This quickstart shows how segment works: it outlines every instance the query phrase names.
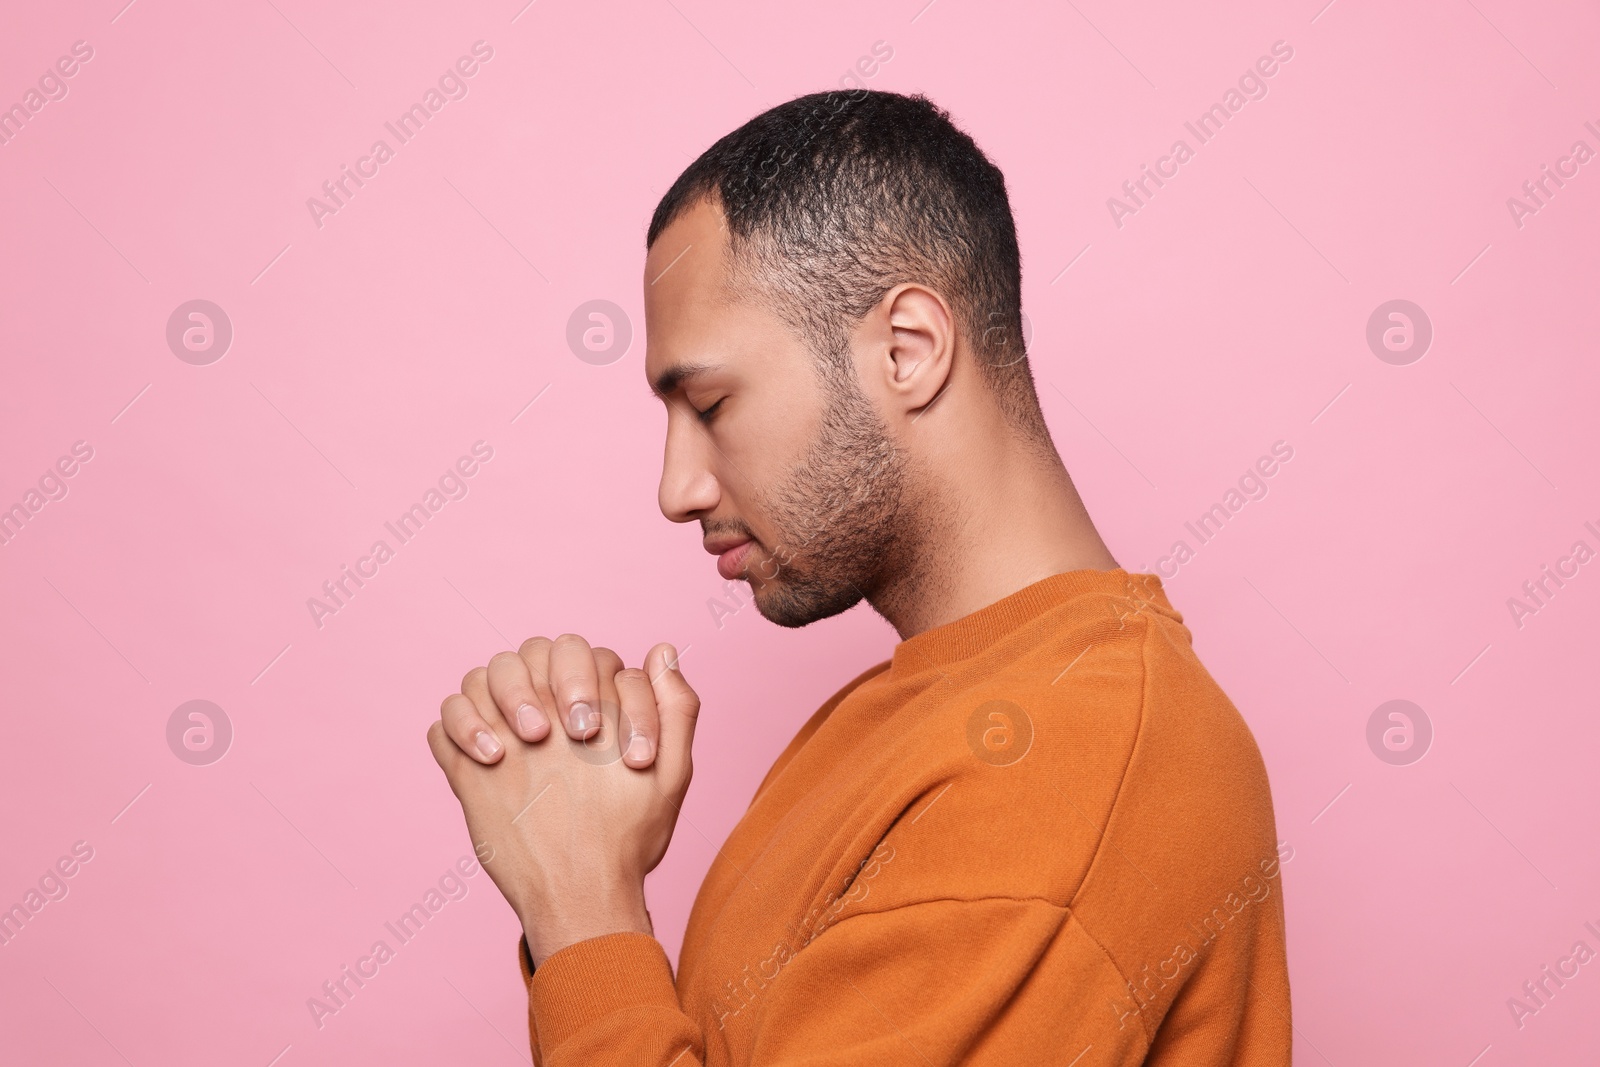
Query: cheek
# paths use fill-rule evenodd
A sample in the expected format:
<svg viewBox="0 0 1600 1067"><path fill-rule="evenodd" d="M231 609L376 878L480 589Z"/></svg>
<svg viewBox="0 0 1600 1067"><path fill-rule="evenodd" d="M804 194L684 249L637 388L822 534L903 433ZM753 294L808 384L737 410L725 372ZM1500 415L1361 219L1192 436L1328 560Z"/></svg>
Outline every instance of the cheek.
<svg viewBox="0 0 1600 1067"><path fill-rule="evenodd" d="M802 456L792 451L778 413L765 413L754 409L752 405L743 404L736 410L728 411L709 428L697 427L693 432L700 436L703 447L701 460L709 476L718 483L724 510L743 518L753 518L764 510L765 503L782 494Z"/></svg>

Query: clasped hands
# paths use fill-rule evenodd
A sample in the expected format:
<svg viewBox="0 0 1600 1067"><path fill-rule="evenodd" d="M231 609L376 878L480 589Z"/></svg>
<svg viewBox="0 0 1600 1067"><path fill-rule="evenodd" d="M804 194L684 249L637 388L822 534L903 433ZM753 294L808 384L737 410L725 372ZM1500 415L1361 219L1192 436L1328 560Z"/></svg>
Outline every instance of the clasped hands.
<svg viewBox="0 0 1600 1067"><path fill-rule="evenodd" d="M535 966L560 949L590 938L624 931L654 933L644 903L643 878L665 856L692 773L691 748L700 699L681 674L673 646L659 643L646 656L643 668L625 668L616 653L568 633L556 639L530 638L515 652L502 652L464 677L460 692L446 697L427 734L429 746L460 803L478 858L521 921Z"/></svg>

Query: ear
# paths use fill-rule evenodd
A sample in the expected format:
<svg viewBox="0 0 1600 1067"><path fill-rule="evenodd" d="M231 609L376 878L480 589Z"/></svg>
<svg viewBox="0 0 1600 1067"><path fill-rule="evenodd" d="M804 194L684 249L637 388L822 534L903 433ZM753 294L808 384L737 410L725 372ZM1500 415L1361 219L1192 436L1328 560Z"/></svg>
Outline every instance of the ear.
<svg viewBox="0 0 1600 1067"><path fill-rule="evenodd" d="M922 285L906 282L889 290L879 305L884 343L879 363L880 385L896 409L913 417L934 401L949 383L956 347L956 324L952 311L941 295Z"/></svg>

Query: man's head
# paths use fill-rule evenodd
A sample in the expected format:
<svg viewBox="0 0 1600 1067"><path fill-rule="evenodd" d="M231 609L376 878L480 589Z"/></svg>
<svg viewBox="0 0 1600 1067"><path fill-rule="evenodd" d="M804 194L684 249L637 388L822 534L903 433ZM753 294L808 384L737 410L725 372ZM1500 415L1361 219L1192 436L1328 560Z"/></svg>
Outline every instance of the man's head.
<svg viewBox="0 0 1600 1067"><path fill-rule="evenodd" d="M1020 334L1020 256L1003 177L969 138L926 98L860 90L807 95L768 111L718 141L679 177L657 208L648 231L645 294L650 386L668 402L669 422L659 503L673 521L700 520L712 551L750 542L718 563L725 576L749 579L762 615L794 627L838 613L915 570L917 546L940 527L938 459L962 434L999 432L1051 454Z"/></svg>

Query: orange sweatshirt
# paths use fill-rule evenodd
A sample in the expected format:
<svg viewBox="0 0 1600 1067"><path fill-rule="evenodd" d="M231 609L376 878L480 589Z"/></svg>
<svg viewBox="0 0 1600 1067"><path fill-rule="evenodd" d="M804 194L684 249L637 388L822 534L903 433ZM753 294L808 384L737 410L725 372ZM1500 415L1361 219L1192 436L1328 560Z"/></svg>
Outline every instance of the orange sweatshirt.
<svg viewBox="0 0 1600 1067"><path fill-rule="evenodd" d="M825 703L779 757L709 871L690 916L676 980L661 944L644 934L610 934L561 949L532 972L522 943L534 1060L545 1067L897 1065L1281 1065L1290 1063L1291 1025L1279 857L1266 771L1248 726L1201 664L1157 577L1118 570L1057 573L957 621L912 637Z"/></svg>

